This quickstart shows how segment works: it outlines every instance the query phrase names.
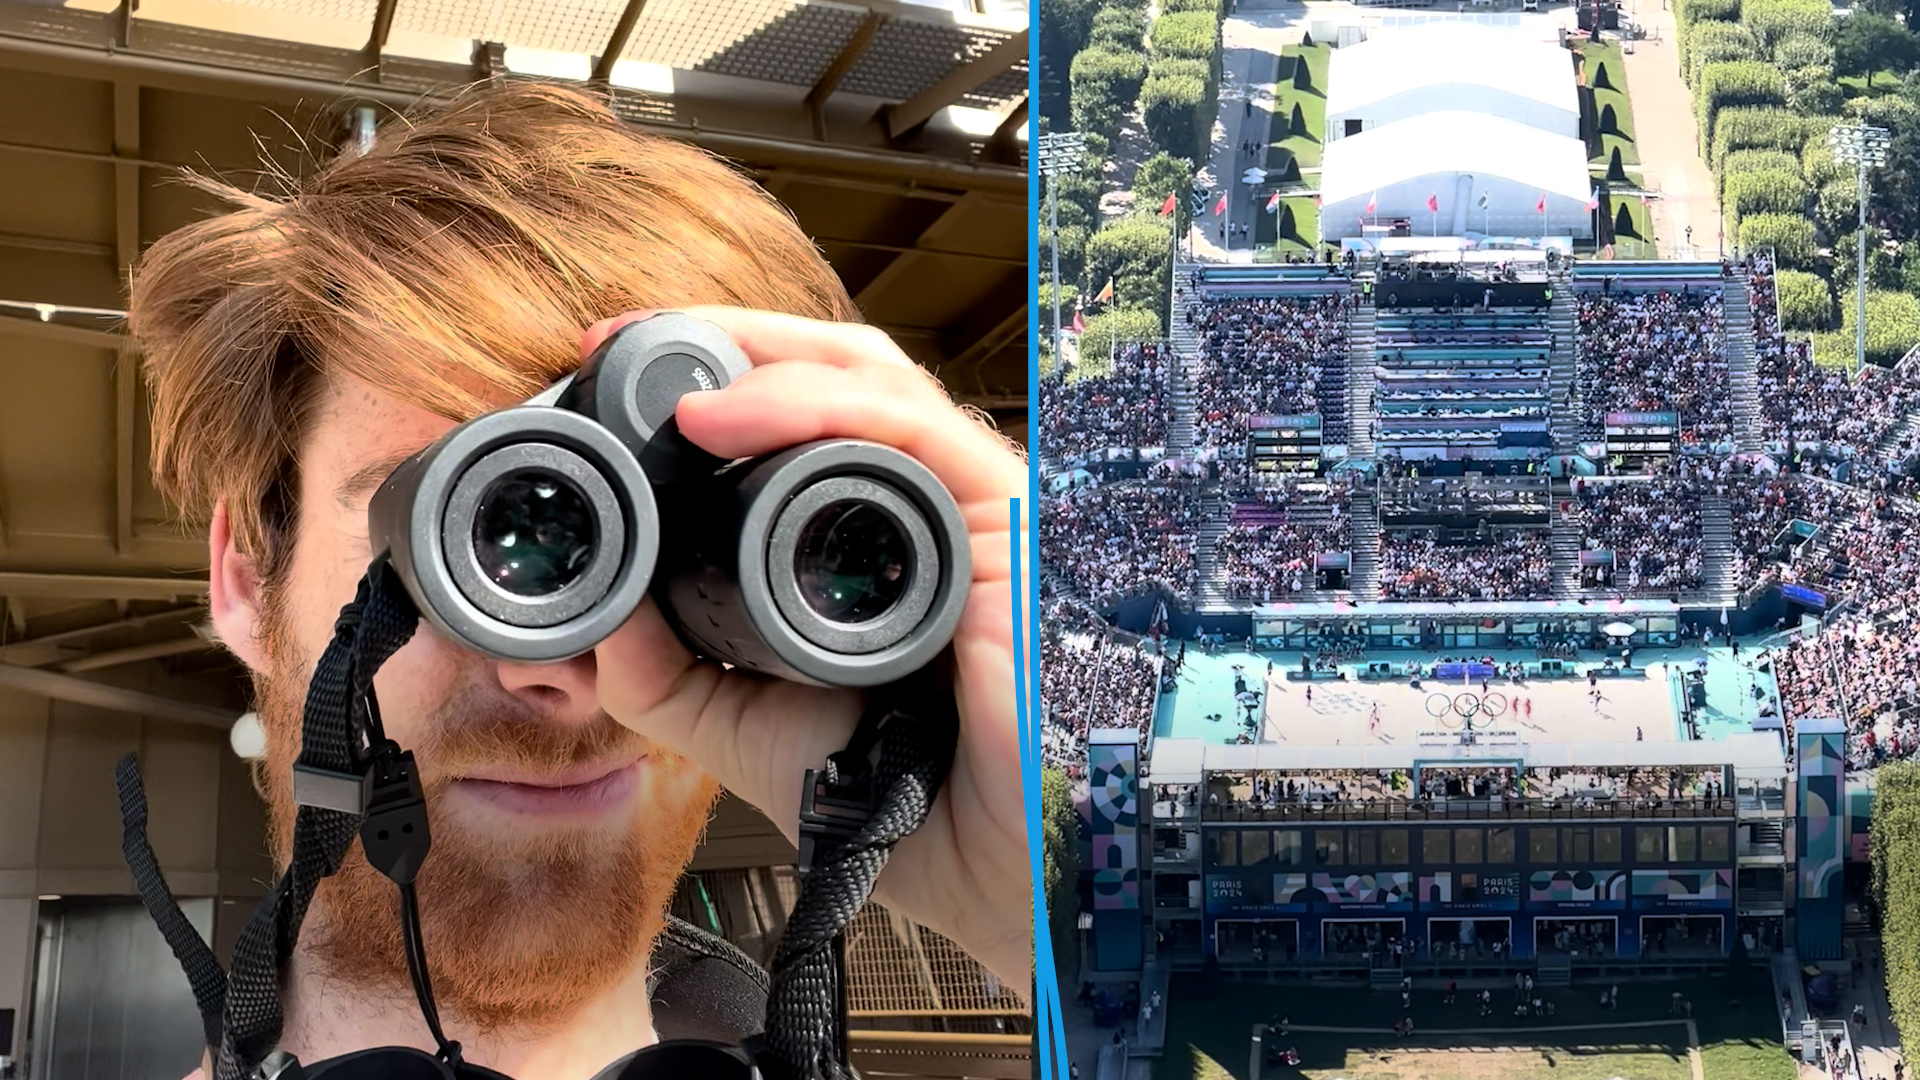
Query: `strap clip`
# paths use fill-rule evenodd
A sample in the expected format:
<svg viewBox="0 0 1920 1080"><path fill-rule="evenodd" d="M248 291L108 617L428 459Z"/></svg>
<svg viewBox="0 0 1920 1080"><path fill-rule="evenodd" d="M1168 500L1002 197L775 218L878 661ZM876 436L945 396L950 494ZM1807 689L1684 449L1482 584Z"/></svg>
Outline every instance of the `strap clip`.
<svg viewBox="0 0 1920 1080"><path fill-rule="evenodd" d="M813 868L821 849L833 850L849 842L867 826L875 811L873 785L869 782L834 786L822 779L820 770L808 769L805 775L799 819L798 867L803 879Z"/></svg>

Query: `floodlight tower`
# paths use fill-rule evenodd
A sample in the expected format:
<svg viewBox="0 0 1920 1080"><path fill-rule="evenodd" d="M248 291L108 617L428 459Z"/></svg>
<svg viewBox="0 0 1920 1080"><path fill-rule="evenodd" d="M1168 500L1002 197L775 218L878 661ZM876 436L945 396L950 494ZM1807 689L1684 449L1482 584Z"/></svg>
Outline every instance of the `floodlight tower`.
<svg viewBox="0 0 1920 1080"><path fill-rule="evenodd" d="M1866 232L1868 197L1867 171L1871 167L1880 167L1886 164L1890 142L1890 133L1887 129L1868 125L1849 124L1834 127L1829 134L1829 143L1837 161L1857 165L1858 182L1859 223L1857 242L1856 370L1863 370L1865 365Z"/></svg>
<svg viewBox="0 0 1920 1080"><path fill-rule="evenodd" d="M1038 137L1037 168L1048 182L1051 247L1052 308L1053 320L1051 341L1054 365L1061 364L1060 284L1058 251L1057 190L1058 178L1065 175L1076 175L1084 169L1085 137L1079 132L1046 133Z"/></svg>

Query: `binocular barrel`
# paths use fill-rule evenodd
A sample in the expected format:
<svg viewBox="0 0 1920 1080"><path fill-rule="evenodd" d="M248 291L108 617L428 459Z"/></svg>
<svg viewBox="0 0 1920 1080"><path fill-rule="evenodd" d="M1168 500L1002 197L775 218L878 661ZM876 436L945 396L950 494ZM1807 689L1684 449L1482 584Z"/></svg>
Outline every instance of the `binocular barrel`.
<svg viewBox="0 0 1920 1080"><path fill-rule="evenodd" d="M929 662L951 641L972 579L968 533L950 494L924 465L894 448L854 439L822 440L736 463L714 458L680 436L673 416L678 401L687 392L725 387L751 366L720 328L678 313L661 313L616 332L576 373L525 404L489 413L455 428L390 474L368 506L372 549L386 552L423 616L451 641L501 659L548 663L590 651L629 618L650 592L682 641L707 658L799 682L867 687L899 679Z"/></svg>

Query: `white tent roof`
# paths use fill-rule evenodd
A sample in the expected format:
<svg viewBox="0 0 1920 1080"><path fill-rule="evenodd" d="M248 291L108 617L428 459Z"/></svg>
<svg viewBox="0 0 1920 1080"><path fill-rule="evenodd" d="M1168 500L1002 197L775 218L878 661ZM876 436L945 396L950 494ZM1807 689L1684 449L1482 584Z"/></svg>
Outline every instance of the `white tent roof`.
<svg viewBox="0 0 1920 1080"><path fill-rule="evenodd" d="M1532 100L1578 116L1579 104L1570 54L1564 49L1512 31L1462 22L1438 23L1378 35L1364 42L1334 50L1329 58L1327 115L1345 115L1385 99L1412 92L1431 93L1437 107L1445 108L1447 86L1482 87Z"/></svg>
<svg viewBox="0 0 1920 1080"><path fill-rule="evenodd" d="M1579 139L1553 134L1506 119L1472 112L1438 111L1382 126L1331 143L1324 149L1321 195L1325 205L1374 192L1395 183L1437 173L1448 177L1448 189L1440 194L1450 196L1452 177L1458 174L1503 178L1530 188L1585 201L1591 192L1586 147Z"/></svg>

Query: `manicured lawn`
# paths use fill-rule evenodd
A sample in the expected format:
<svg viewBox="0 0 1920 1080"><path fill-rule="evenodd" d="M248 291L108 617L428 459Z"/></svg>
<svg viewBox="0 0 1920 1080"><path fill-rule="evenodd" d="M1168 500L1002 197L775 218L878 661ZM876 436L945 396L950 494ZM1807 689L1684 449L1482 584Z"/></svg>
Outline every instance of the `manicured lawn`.
<svg viewBox="0 0 1920 1080"><path fill-rule="evenodd" d="M1273 261L1282 261L1287 253L1315 252L1319 239L1318 208L1313 197L1282 198L1282 209L1272 214L1265 213L1263 207L1256 220L1255 239L1258 248L1270 246L1281 258ZM1286 237L1275 236L1279 220L1289 209L1293 216L1293 233Z"/></svg>
<svg viewBox="0 0 1920 1080"><path fill-rule="evenodd" d="M1607 215L1607 222L1616 224L1620 206L1626 206L1633 226L1633 236L1615 233L1615 257L1622 259L1656 258L1656 253L1650 212L1642 200L1628 196L1611 197L1603 195L1601 211Z"/></svg>
<svg viewBox="0 0 1920 1080"><path fill-rule="evenodd" d="M1367 1029L1359 1032L1294 1031L1284 1042L1301 1053L1301 1067L1264 1070L1263 1076L1287 1080L1584 1080L1689 1080L1685 1025L1667 1022L1669 994L1680 991L1693 1001L1706 1080L1793 1080L1795 1067L1778 1040L1768 979L1756 970L1740 995L1730 997L1727 979L1622 985L1619 1010L1600 1010L1594 987L1542 992L1557 1005L1554 1017L1530 1021L1511 1018L1511 991L1495 991L1496 1015L1482 1019L1464 993L1449 1007L1435 990L1416 991L1411 1014L1419 1027L1413 1039L1395 1038L1390 1027L1401 1014L1397 995L1363 990L1225 983L1210 997L1198 976L1182 976L1173 984L1165 1055L1156 1064L1154 1080L1246 1080L1251 1026L1284 1012L1294 1025ZM1448 1035L1448 1030L1498 1028L1498 1034ZM1582 1031L1546 1031L1541 1027L1599 1025ZM1653 1026L1619 1026L1653 1020Z"/></svg>
<svg viewBox="0 0 1920 1080"><path fill-rule="evenodd" d="M1279 168L1285 157L1280 151L1290 152L1304 169L1321 165L1322 139L1324 135L1327 77L1331 47L1317 42L1314 46L1290 45L1282 48L1283 70L1292 70L1292 64L1306 63L1311 85L1309 89L1296 89L1291 82L1284 80L1275 87L1275 103L1266 164L1269 169ZM1292 114L1297 104L1300 109L1307 133L1298 135L1291 133Z"/></svg>
<svg viewBox="0 0 1920 1080"><path fill-rule="evenodd" d="M1864 94L1879 96L1897 91L1901 84L1901 76L1892 70L1882 70L1874 73L1872 89L1867 89L1867 75L1853 75L1837 77L1836 82L1846 90L1849 97L1860 96Z"/></svg>
<svg viewBox="0 0 1920 1080"><path fill-rule="evenodd" d="M1600 153L1591 159L1604 171L1616 146L1620 148L1623 165L1640 165L1635 138L1635 131L1622 54L1616 43L1589 43L1581 47L1588 84L1592 85L1600 67L1604 66L1610 89L1596 87L1593 92L1596 123L1608 105L1613 105L1619 135L1602 134Z"/></svg>

